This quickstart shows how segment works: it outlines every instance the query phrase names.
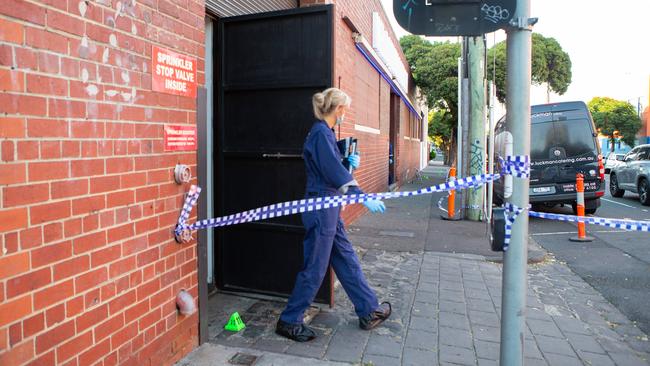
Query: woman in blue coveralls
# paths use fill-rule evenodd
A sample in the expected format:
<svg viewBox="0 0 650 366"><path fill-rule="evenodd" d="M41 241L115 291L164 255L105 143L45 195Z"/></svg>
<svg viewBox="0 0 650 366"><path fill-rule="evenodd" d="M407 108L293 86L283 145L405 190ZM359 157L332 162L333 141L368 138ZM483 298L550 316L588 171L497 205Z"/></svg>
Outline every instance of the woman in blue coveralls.
<svg viewBox="0 0 650 366"><path fill-rule="evenodd" d="M387 302L379 304L376 296L364 277L360 263L352 246L346 235L343 223L340 217L340 207L303 213L302 218L306 231L304 242L304 265L297 277L294 289L286 307L282 313L276 327L277 334L299 342L305 342L315 338L317 333L303 323L304 312L312 302L330 265L353 304L359 319L360 328L369 330L379 325L391 315L391 304ZM342 158L337 146L333 128L342 122L346 111L351 102L350 97L339 89L331 88L313 96L313 110L317 119L306 139L303 150L307 179L306 194L307 198L348 194L363 194L356 181L342 163ZM378 199L363 204L373 213L385 211L384 203ZM348 158L351 167L358 168L360 161L359 155L353 155Z"/></svg>

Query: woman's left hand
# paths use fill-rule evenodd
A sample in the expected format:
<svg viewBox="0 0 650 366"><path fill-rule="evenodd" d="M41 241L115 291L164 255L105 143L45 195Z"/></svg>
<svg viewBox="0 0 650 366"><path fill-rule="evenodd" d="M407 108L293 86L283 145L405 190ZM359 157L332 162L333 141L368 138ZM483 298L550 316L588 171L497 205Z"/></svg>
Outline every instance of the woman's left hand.
<svg viewBox="0 0 650 366"><path fill-rule="evenodd" d="M350 165L353 169L357 169L359 167L360 163L360 157L359 153L355 153L355 154L348 156L348 158L347 158Z"/></svg>

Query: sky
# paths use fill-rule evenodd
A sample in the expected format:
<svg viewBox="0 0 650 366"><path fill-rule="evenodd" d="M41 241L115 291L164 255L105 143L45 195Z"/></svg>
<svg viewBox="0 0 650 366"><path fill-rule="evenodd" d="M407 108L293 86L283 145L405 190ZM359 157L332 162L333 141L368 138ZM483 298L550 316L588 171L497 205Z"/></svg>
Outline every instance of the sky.
<svg viewBox="0 0 650 366"><path fill-rule="evenodd" d="M534 26L534 31L548 37L555 38L572 59L572 82L567 92L561 96L553 96L550 101L582 100L586 102L597 96L605 96L630 102L636 107L639 97L643 107L649 106L650 80L650 0L619 0L615 1L595 0L531 0L531 16L539 18L539 22ZM392 14L393 0L381 0L398 37L408 34L396 22ZM505 32L501 31L487 35L488 48L497 42L505 39ZM539 90L531 93L531 104L543 103L546 95ZM429 40L446 40L433 37Z"/></svg>

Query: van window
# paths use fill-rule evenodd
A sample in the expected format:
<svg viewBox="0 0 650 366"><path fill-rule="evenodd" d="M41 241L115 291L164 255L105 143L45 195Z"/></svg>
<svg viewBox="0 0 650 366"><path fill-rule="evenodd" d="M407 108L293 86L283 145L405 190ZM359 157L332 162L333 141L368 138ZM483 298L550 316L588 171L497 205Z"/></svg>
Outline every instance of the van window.
<svg viewBox="0 0 650 366"><path fill-rule="evenodd" d="M544 122L540 123L533 123L531 127L531 160L545 160L549 159L549 149L553 146L555 146L555 139L553 126L553 122Z"/></svg>
<svg viewBox="0 0 650 366"><path fill-rule="evenodd" d="M556 146L565 147L567 157L574 157L589 154L593 154L596 150L594 139L589 121L585 120L567 120L565 121L559 121L555 122Z"/></svg>
<svg viewBox="0 0 650 366"><path fill-rule="evenodd" d="M550 153L553 147L562 147L566 153L566 158L575 157L585 155L594 155L596 150L595 144L590 125L589 120L566 120L550 122L533 123L531 130L531 160L541 160L556 159Z"/></svg>

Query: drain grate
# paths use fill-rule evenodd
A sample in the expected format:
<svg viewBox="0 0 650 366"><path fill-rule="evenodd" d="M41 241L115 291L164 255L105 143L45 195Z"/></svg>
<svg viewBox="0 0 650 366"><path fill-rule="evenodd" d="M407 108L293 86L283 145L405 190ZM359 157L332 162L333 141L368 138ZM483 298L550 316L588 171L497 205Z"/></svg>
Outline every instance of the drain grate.
<svg viewBox="0 0 650 366"><path fill-rule="evenodd" d="M235 365L249 366L253 366L256 362L258 358L258 356L237 352L229 361L229 363Z"/></svg>

